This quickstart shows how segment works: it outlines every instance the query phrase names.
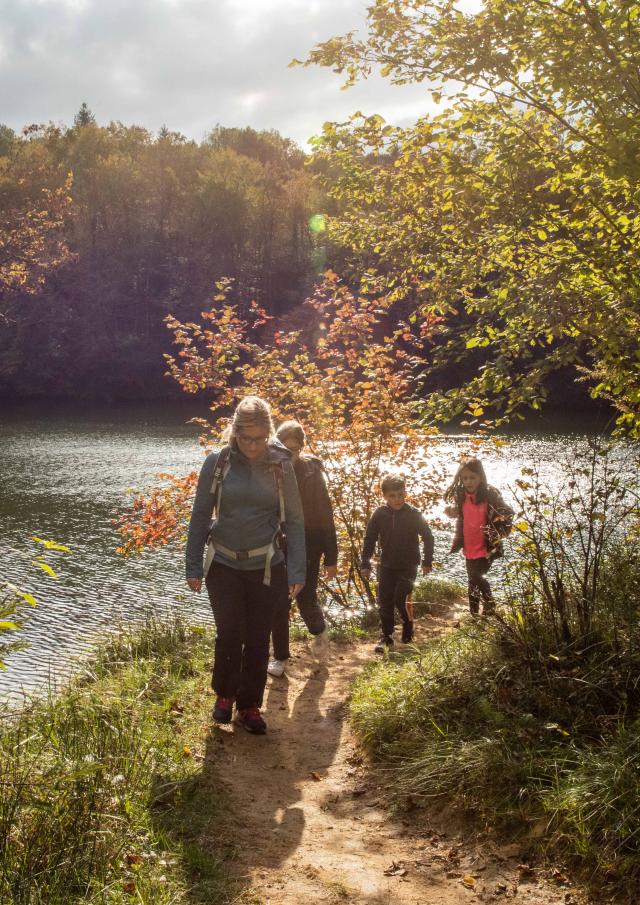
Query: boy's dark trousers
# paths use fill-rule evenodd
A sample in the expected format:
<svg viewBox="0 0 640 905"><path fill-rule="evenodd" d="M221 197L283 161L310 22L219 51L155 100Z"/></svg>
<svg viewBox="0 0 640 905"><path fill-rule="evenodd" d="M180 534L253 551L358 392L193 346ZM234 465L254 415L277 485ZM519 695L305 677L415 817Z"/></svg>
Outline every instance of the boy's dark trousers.
<svg viewBox="0 0 640 905"><path fill-rule="evenodd" d="M406 602L413 588L417 573L417 567L395 569L381 565L378 572L378 603L382 632L384 638L392 638L395 622L395 610L397 609L403 624L403 641L412 641L413 625L407 611Z"/></svg>
<svg viewBox="0 0 640 905"><path fill-rule="evenodd" d="M326 625L323 613L317 599L317 589L322 551L307 547L306 582L296 599L300 614L310 633L315 636L324 631ZM274 610L272 630L272 638L274 658L281 661L286 661L290 657L289 640L289 612L291 605L287 597L286 601L279 600Z"/></svg>
<svg viewBox="0 0 640 905"><path fill-rule="evenodd" d="M465 559L468 578L468 591L470 612L478 615L481 601L483 604L483 613L493 612L494 604L491 588L487 579L484 577L491 567L491 561L486 557L474 559Z"/></svg>
<svg viewBox="0 0 640 905"><path fill-rule="evenodd" d="M238 709L261 706L266 683L271 625L275 606L288 600L288 580L284 563L272 567L270 587L263 584L264 569L241 571L215 562L211 564L206 580L217 632L215 646L212 687L217 695L234 699Z"/></svg>

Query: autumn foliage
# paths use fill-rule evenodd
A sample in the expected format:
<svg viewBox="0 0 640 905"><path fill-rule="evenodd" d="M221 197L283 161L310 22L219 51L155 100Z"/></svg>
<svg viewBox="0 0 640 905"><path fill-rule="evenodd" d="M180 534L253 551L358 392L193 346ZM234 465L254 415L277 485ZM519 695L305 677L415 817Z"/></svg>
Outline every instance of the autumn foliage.
<svg viewBox="0 0 640 905"><path fill-rule="evenodd" d="M67 176L63 185L52 188L46 186L35 189L26 184L26 178L20 178L14 184L7 174L2 174L0 180L0 208L2 212L2 225L0 229L0 318L5 318L15 298L20 294L33 294L41 288L48 272L70 258L70 252L61 231L70 208L71 175Z"/></svg>
<svg viewBox="0 0 640 905"><path fill-rule="evenodd" d="M423 338L407 323L398 319L387 302L378 298L356 297L330 272L313 297L305 302L296 317L304 323L300 329L276 329L268 315L254 303L246 317L227 301L229 281L220 281L211 309L202 313L202 322L182 324L170 316L166 321L178 350L175 355L167 356L169 373L188 393L205 392L211 397L211 419L201 421L201 443L206 450L220 448L219 437L231 410L242 396L256 393L271 402L276 422L294 417L302 422L307 430L310 451L326 464L339 535L340 563L338 586L331 591L340 601L371 598L370 588L364 586L356 568L365 524L379 500L379 475L390 467L411 476L425 470L430 433L416 426L414 411ZM120 551L127 554L183 539L196 477L196 471L184 478L166 478L162 487L135 497L132 508L119 525L124 541ZM425 508L438 496L439 476L432 470L408 489L411 501Z"/></svg>

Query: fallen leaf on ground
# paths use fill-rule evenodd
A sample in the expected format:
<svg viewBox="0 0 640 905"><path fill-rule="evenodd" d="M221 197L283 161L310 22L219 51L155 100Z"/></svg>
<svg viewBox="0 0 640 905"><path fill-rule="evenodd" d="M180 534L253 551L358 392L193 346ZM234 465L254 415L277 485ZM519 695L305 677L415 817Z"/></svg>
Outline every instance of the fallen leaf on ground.
<svg viewBox="0 0 640 905"><path fill-rule="evenodd" d="M384 875L389 876L404 876L407 874L407 870L404 866L404 862L394 862L384 871Z"/></svg>

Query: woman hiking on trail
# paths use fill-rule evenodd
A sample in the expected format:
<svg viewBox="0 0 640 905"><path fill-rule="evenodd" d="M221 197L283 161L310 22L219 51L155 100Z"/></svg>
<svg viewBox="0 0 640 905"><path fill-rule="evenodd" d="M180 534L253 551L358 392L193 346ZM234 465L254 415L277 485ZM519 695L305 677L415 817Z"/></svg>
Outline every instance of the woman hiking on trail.
<svg viewBox="0 0 640 905"><path fill-rule="evenodd" d="M468 578L469 611L476 616L479 612L481 602L484 615L493 613L495 605L490 585L485 576L495 559L502 556L502 539L508 536L511 530L514 512L504 500L499 491L488 484L483 465L478 458L470 458L460 465L449 488L445 491L444 500L451 504L445 509L446 515L457 518L450 552L454 553L462 549L465 560Z"/></svg>
<svg viewBox="0 0 640 905"><path fill-rule="evenodd" d="M190 521L186 553L186 575L189 588L200 593L204 576L217 630L216 635L212 686L217 696L212 718L219 723L230 723L235 701L237 722L251 733L264 735L266 724L260 712L267 675L270 633L274 608L288 606L288 596L295 598L305 583L305 549L303 513L290 453L275 437L269 406L264 400L251 395L239 403L225 437L228 445L208 456L202 466ZM287 543L287 565L279 542L282 527L285 531ZM207 552L203 566L203 552L206 544Z"/></svg>
<svg viewBox="0 0 640 905"><path fill-rule="evenodd" d="M336 577L338 555L335 523L322 463L318 458L303 453L306 440L304 429L299 422L292 420L283 423L277 430L277 437L291 453L304 513L306 554L306 583L296 599L300 614L309 632L313 635L312 652L319 657L327 651L328 637L324 615L317 598L317 588L321 561L324 556L325 577L330 580ZM290 603L287 599L275 608L272 630L273 658L269 663L268 672L275 677L281 677L284 673L289 655L289 617Z"/></svg>

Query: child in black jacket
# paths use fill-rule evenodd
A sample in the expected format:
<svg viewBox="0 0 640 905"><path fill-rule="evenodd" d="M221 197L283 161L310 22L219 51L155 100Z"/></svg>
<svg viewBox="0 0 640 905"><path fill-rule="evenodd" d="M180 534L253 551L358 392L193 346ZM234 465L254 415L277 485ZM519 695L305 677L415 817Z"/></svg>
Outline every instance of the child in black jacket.
<svg viewBox="0 0 640 905"><path fill-rule="evenodd" d="M382 633L381 639L375 648L376 652L383 652L394 644L395 610L399 612L402 622L402 643L409 643L413 637L413 623L407 607L407 600L411 593L417 574L418 565L422 562L422 574L427 575L431 571L434 545L433 535L423 515L415 508L406 503L405 497L406 493L405 480L401 475L389 474L383 476L380 487L386 504L377 508L371 517L367 526L363 546L360 574L368 580L371 573L371 560L377 541L380 547L380 560L378 572L378 602ZM423 555L421 561L419 545L420 538L423 543Z"/></svg>

